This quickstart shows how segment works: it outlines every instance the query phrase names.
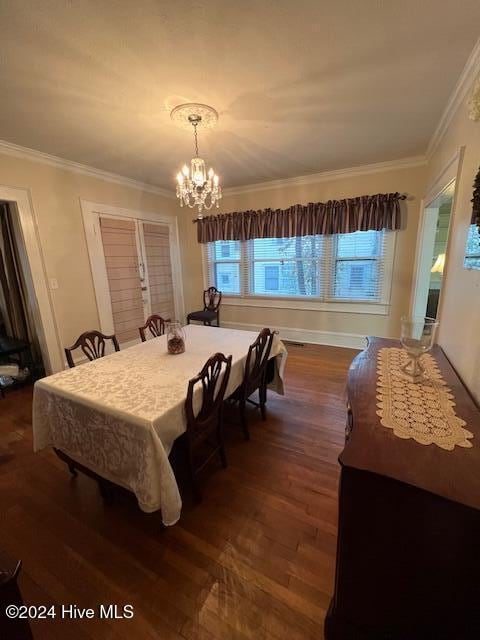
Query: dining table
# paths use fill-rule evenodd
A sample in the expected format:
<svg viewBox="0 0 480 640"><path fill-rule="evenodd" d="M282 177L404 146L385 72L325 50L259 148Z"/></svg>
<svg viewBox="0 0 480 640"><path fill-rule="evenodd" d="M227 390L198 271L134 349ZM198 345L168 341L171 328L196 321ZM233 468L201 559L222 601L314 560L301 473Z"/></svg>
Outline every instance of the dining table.
<svg viewBox="0 0 480 640"><path fill-rule="evenodd" d="M184 353L173 355L167 352L167 335L156 337L95 360L86 362L38 380L34 387L33 414L33 439L35 452L52 446L101 477L133 492L142 511L151 513L160 509L163 523L169 527L180 519L182 503L179 489L169 458L174 441L186 431L185 402L189 380L197 374L211 355L218 352L232 356L232 366L225 397L230 396L242 382L248 348L259 335L252 331L187 324L184 328L186 349ZM283 376L287 354L286 346L275 332L270 357L273 361L273 373L268 387L279 394L284 395ZM198 407L201 401L201 390L197 388L193 403Z"/></svg>

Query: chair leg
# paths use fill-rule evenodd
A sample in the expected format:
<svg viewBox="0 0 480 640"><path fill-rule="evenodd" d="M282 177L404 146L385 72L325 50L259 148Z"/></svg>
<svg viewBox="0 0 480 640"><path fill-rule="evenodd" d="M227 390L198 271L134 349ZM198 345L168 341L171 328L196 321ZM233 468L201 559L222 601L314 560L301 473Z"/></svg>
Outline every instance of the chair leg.
<svg viewBox="0 0 480 640"><path fill-rule="evenodd" d="M259 395L260 407L262 419L264 422L266 419L266 406L267 392L266 381L264 381L260 387L259 390Z"/></svg>
<svg viewBox="0 0 480 640"><path fill-rule="evenodd" d="M250 440L250 435L248 427L248 423L246 413L246 405L245 401L241 400L239 404L240 419L242 428L244 435L245 440Z"/></svg>
<svg viewBox="0 0 480 640"><path fill-rule="evenodd" d="M265 401L262 399L260 399L260 406L261 416L263 421L266 421L266 408Z"/></svg>

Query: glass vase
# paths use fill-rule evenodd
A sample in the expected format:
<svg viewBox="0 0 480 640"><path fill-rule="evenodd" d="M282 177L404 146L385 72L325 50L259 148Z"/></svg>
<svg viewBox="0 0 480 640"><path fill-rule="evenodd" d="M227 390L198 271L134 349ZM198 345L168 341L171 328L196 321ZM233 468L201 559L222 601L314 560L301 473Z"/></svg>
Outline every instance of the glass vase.
<svg viewBox="0 0 480 640"><path fill-rule="evenodd" d="M424 317L403 317L401 320L401 336L400 340L409 357L408 362L401 368L412 382L417 383L422 382L425 378L425 371L421 361L422 356L430 350L434 344L438 323L434 318Z"/></svg>
<svg viewBox="0 0 480 640"><path fill-rule="evenodd" d="M167 333L167 348L169 353L175 355L180 354L185 352L185 342L186 338L185 333L180 322L173 321L168 324Z"/></svg>

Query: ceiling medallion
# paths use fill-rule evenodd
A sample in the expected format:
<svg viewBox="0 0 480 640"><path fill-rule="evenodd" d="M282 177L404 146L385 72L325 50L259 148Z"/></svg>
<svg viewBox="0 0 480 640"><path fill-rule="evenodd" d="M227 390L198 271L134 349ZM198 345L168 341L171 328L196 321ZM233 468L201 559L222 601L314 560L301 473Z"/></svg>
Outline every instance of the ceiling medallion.
<svg viewBox="0 0 480 640"><path fill-rule="evenodd" d="M208 129L214 127L218 119L218 113L211 106L195 103L179 105L171 111L171 120L183 128L193 127L195 155L190 162L190 168L186 163L177 175L177 183L176 194L180 201L180 205L198 209L198 219L203 218L202 211L211 209L214 205L218 208L222 194L218 176L211 167L207 173L204 159L199 156L198 147L198 129Z"/></svg>

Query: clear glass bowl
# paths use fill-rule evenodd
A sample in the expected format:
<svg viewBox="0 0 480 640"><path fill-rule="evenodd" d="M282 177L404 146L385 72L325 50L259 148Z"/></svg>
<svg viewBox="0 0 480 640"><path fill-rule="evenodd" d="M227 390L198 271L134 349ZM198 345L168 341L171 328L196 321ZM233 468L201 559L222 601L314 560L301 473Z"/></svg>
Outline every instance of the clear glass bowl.
<svg viewBox="0 0 480 640"><path fill-rule="evenodd" d="M425 379L424 368L421 362L421 357L431 349L434 343L438 326L436 319L427 317L414 317L406 316L401 318L401 333L400 340L403 347L409 356L409 361L404 365L403 370L414 382L420 382Z"/></svg>

